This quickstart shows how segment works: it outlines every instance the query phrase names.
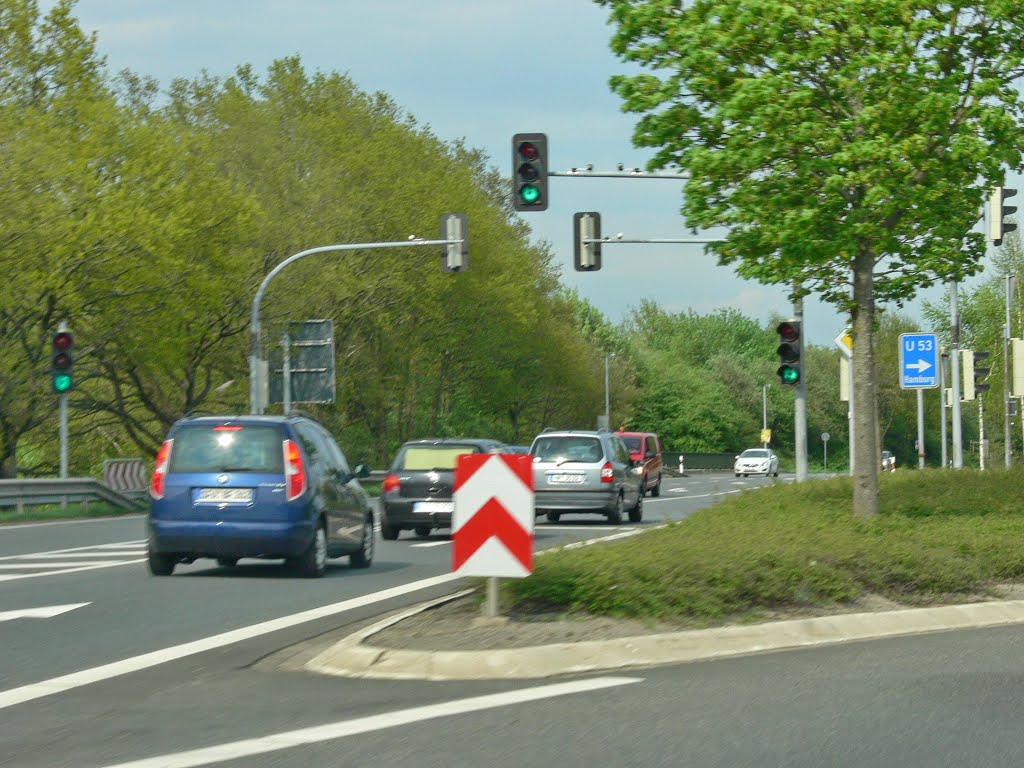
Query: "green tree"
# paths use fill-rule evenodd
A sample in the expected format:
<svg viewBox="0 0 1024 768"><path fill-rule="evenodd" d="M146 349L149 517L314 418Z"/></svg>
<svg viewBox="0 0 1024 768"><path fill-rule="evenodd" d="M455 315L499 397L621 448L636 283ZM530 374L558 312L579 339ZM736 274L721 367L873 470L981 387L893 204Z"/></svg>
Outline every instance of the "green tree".
<svg viewBox="0 0 1024 768"><path fill-rule="evenodd" d="M637 145L657 148L651 170L674 165L688 172L683 213L688 227L726 227L725 239L708 247L745 277L792 287L794 298L813 293L851 313L855 342L854 375L855 401L872 407L856 409L855 515L866 517L878 514L878 479L874 334L876 307L886 301L901 303L934 281L958 280L977 271L985 248L982 236L971 231L989 189L1021 161L1023 100L1013 81L1022 73L1024 21L1014 0L959 4L920 0L877 2L807 0L795 4L772 0L596 0L609 8L616 27L611 48L623 58L665 75L614 76L611 83L629 112L643 113L633 139Z"/></svg>

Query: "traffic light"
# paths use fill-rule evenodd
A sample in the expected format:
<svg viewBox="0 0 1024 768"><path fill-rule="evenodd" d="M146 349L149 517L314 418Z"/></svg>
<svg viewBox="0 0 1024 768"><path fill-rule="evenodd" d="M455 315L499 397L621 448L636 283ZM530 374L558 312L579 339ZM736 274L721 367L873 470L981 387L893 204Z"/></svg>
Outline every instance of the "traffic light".
<svg viewBox="0 0 1024 768"><path fill-rule="evenodd" d="M548 154L546 133L520 133L513 136L513 200L515 211L545 211L548 206Z"/></svg>
<svg viewBox="0 0 1024 768"><path fill-rule="evenodd" d="M450 241L442 246L442 265L445 272L460 272L468 268L468 226L466 214L443 214L441 218L441 240Z"/></svg>
<svg viewBox="0 0 1024 768"><path fill-rule="evenodd" d="M71 333L66 331L61 331L54 334L52 341L51 365L52 383L54 391L60 394L64 394L72 388L73 384L72 370L73 366L73 337Z"/></svg>
<svg viewBox="0 0 1024 768"><path fill-rule="evenodd" d="M990 372L990 367L979 367L978 362L985 362L990 353L986 351L976 351L974 354L974 363L973 367L974 379L974 391L978 394L982 394L990 389L990 384L984 382Z"/></svg>
<svg viewBox="0 0 1024 768"><path fill-rule="evenodd" d="M573 217L574 247L574 267L576 271L596 271L601 269L601 218L598 212L576 212Z"/></svg>
<svg viewBox="0 0 1024 768"><path fill-rule="evenodd" d="M961 350L962 368L962 401L974 401L977 394L982 394L990 388L990 384L982 382L990 374L990 367L980 367L977 363L989 357L989 352L983 351Z"/></svg>
<svg viewBox="0 0 1024 768"><path fill-rule="evenodd" d="M780 343L777 350L780 363L777 373L782 383L789 385L796 385L800 383L802 366L801 355L801 323L796 321L783 321L777 327Z"/></svg>
<svg viewBox="0 0 1024 768"><path fill-rule="evenodd" d="M1006 200L1016 195L1018 190L1014 188L1000 187L995 188L990 195L989 204L989 236L995 246L1001 245L1004 234L1018 229L1015 218L1007 222L1007 217L1012 217L1017 211L1017 207L1005 204Z"/></svg>

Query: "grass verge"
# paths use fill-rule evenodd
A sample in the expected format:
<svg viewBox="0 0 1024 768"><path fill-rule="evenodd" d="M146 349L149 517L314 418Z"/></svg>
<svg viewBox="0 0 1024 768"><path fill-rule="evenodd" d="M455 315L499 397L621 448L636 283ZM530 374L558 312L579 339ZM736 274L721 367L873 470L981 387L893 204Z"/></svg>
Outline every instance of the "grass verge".
<svg viewBox="0 0 1024 768"><path fill-rule="evenodd" d="M108 517L139 513L144 510L128 510L102 501L92 501L87 504L75 503L69 503L63 507L59 504L49 505L35 505L26 507L24 512L19 514L14 507L0 508L0 524L63 520L81 518Z"/></svg>
<svg viewBox="0 0 1024 768"><path fill-rule="evenodd" d="M872 520L858 520L852 514L853 478L841 477L753 489L701 511L683 521L612 544L563 550L537 558L530 578L502 580L502 606L520 612L559 612L712 625L740 616L752 618L778 611L820 608L851 603L870 593L906 604L925 605L963 601L992 593L995 585L1024 578L1024 511L1021 507L1024 470L933 470L891 473L880 478L881 515Z"/></svg>

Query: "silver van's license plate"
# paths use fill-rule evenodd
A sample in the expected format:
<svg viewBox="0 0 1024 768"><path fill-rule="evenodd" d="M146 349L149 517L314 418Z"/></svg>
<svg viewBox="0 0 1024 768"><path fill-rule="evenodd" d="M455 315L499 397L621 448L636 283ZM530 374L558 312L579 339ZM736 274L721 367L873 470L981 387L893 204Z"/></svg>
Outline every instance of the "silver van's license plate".
<svg viewBox="0 0 1024 768"><path fill-rule="evenodd" d="M584 480L584 476L581 474L570 474L561 473L557 474L551 474L549 477L551 483L566 484L581 484Z"/></svg>
<svg viewBox="0 0 1024 768"><path fill-rule="evenodd" d="M252 489L248 488L202 488L200 492L199 500L205 502L234 502L247 503L252 501Z"/></svg>

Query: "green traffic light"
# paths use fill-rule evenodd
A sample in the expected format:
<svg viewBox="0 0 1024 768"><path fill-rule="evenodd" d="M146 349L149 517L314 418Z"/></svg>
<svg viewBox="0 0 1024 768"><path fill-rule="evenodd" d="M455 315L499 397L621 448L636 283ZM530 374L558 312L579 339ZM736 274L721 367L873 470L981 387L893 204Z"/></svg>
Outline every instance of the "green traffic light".
<svg viewBox="0 0 1024 768"><path fill-rule="evenodd" d="M60 373L53 376L53 384L54 390L58 393L64 393L70 390L72 386L72 378L70 374L64 373Z"/></svg>
<svg viewBox="0 0 1024 768"><path fill-rule="evenodd" d="M523 202L530 204L536 203L540 197L540 191L535 185L527 184L520 188L520 196Z"/></svg>
<svg viewBox="0 0 1024 768"><path fill-rule="evenodd" d="M786 365L779 368L778 373L783 383L788 384L794 384L798 383L800 376L799 370L795 367Z"/></svg>

